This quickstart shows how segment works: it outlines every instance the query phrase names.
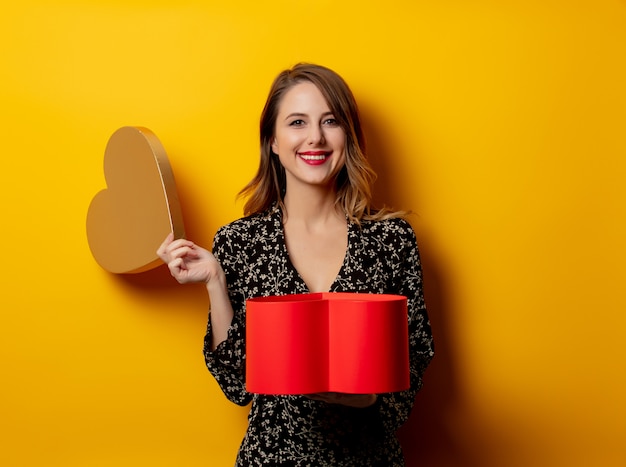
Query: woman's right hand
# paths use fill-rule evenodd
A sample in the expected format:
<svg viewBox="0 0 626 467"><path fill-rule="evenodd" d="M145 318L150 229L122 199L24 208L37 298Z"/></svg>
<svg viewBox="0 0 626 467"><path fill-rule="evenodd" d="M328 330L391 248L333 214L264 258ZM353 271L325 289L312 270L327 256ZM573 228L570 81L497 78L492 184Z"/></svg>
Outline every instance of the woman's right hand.
<svg viewBox="0 0 626 467"><path fill-rule="evenodd" d="M157 254L167 265L172 276L181 284L197 282L203 282L208 285L214 279L218 278L224 274L220 265L211 252L201 247L186 239L179 239L175 240L171 232L157 250Z"/></svg>

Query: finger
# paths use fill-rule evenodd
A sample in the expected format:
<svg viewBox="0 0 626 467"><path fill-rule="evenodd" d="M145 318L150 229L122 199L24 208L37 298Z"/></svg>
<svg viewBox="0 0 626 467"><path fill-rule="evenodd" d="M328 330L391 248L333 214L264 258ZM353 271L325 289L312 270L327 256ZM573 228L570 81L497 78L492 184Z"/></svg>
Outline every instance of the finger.
<svg viewBox="0 0 626 467"><path fill-rule="evenodd" d="M330 397L325 393L319 393L315 394L309 394L305 396L313 400L327 403L331 403L333 402L331 397Z"/></svg>
<svg viewBox="0 0 626 467"><path fill-rule="evenodd" d="M194 248L195 244L192 242L188 240L182 239L178 239L173 241L166 247L166 250L167 254L171 254L176 250L180 249L181 248Z"/></svg>
<svg viewBox="0 0 626 467"><path fill-rule="evenodd" d="M182 259L176 259L169 263L168 266L171 275L180 283L185 283L187 279L186 274L187 274L187 270Z"/></svg>
<svg viewBox="0 0 626 467"><path fill-rule="evenodd" d="M196 251L192 248L187 246L183 246L174 250L169 253L170 260L182 258L195 258L198 256Z"/></svg>
<svg viewBox="0 0 626 467"><path fill-rule="evenodd" d="M159 257L161 257L165 254L167 246L173 241L174 236L172 232L170 232L166 237L159 247L156 252Z"/></svg>
<svg viewBox="0 0 626 467"><path fill-rule="evenodd" d="M169 268L173 275L178 272L182 270L186 270L185 264L183 259L181 258L177 258L172 260L168 263L168 268Z"/></svg>

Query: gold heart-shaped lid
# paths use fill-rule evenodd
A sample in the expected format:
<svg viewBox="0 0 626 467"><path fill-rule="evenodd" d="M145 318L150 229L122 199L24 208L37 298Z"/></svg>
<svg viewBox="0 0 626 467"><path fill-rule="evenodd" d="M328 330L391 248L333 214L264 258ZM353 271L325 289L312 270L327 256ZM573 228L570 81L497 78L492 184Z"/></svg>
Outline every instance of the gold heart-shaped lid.
<svg viewBox="0 0 626 467"><path fill-rule="evenodd" d="M104 157L104 171L107 188L97 193L91 201L87 215L87 236L90 249L95 259L104 269L113 273L137 273L149 270L162 264L155 251L170 231L177 238L185 237L185 233L180 205L173 173L165 150L154 133L146 128L126 126L119 129L112 135L107 144Z"/></svg>

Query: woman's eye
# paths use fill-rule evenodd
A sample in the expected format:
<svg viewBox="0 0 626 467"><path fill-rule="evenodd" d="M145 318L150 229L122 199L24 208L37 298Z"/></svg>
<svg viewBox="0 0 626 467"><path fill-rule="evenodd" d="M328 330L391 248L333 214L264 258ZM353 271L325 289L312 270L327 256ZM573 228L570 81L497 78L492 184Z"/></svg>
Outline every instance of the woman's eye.
<svg viewBox="0 0 626 467"><path fill-rule="evenodd" d="M294 120L289 124L292 126L299 126L304 125L305 122L303 120L299 119L295 120Z"/></svg>
<svg viewBox="0 0 626 467"><path fill-rule="evenodd" d="M336 119L332 118L328 118L330 119L326 119L324 122L325 125L334 126L338 125Z"/></svg>

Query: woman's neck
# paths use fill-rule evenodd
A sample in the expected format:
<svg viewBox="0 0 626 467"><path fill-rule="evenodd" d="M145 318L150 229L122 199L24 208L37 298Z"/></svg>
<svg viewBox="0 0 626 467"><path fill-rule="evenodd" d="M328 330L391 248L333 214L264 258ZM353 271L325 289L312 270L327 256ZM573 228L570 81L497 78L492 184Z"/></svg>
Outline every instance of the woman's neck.
<svg viewBox="0 0 626 467"><path fill-rule="evenodd" d="M338 208L335 203L336 199L336 194L334 190L330 190L319 187L305 187L288 191L284 199L284 203L286 211L285 216L285 222L294 222L303 223L311 227L318 225L322 225L330 221L335 221L338 219L344 219L345 217Z"/></svg>

